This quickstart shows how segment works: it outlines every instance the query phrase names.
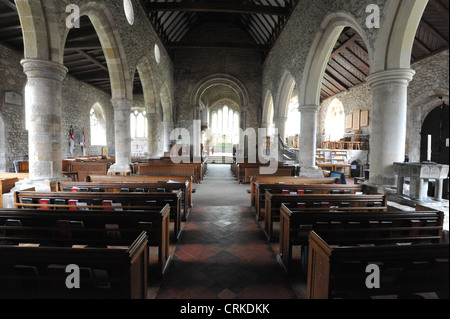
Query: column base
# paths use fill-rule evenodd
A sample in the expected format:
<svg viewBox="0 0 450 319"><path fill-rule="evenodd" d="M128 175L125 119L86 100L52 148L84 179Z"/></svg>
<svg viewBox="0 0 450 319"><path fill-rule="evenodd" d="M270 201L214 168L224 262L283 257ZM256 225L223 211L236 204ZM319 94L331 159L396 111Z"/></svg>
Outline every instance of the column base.
<svg viewBox="0 0 450 319"><path fill-rule="evenodd" d="M312 178L324 178L324 175L322 169L318 167L300 167L299 177Z"/></svg>
<svg viewBox="0 0 450 319"><path fill-rule="evenodd" d="M131 165L124 165L114 164L109 168L108 173L108 175L117 176L128 176L132 174L132 170Z"/></svg>

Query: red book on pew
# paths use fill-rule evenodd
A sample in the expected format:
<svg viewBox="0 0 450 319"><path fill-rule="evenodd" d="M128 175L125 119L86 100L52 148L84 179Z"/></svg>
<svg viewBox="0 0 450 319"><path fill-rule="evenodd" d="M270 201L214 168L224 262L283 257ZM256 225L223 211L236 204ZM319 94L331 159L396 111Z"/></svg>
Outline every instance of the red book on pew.
<svg viewBox="0 0 450 319"><path fill-rule="evenodd" d="M114 210L110 207L112 207L112 205L113 201L111 200L103 200L102 204L105 208L103 210L107 211L111 211ZM110 208L108 208L109 206Z"/></svg>
<svg viewBox="0 0 450 319"><path fill-rule="evenodd" d="M48 204L50 204L50 199L40 199L39 202L39 204L43 205ZM49 210L51 209L47 206L41 206L40 209L43 210Z"/></svg>
<svg viewBox="0 0 450 319"><path fill-rule="evenodd" d="M297 190L297 194L305 194L305 190Z"/></svg>
<svg viewBox="0 0 450 319"><path fill-rule="evenodd" d="M79 188L77 187L72 187L71 190L71 192L79 192Z"/></svg>
<svg viewBox="0 0 450 319"><path fill-rule="evenodd" d="M69 210L78 210L77 206L78 200L68 200L68 204L69 206L73 206L75 207L70 207Z"/></svg>
<svg viewBox="0 0 450 319"><path fill-rule="evenodd" d="M290 194L290 191L288 190L283 190L282 189L281 194Z"/></svg>

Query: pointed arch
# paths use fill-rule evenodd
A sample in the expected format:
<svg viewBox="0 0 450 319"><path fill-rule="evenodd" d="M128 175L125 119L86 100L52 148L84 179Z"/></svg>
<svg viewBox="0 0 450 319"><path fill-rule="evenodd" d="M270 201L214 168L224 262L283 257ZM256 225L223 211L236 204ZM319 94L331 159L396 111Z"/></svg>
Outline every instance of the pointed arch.
<svg viewBox="0 0 450 319"><path fill-rule="evenodd" d="M226 74L215 74L207 77L200 81L195 87L191 96L191 106L193 107L201 105L201 98L204 92L213 86L223 85L229 87L235 91L239 98L239 103L240 108L247 108L249 101L249 96L247 90L243 84L236 78Z"/></svg>
<svg viewBox="0 0 450 319"><path fill-rule="evenodd" d="M359 24L356 18L346 13L337 12L327 16L322 23L320 30L316 36L307 59L299 89L299 106L320 106L320 93L323 81L323 77L331 54L336 43L345 27L352 27L363 38L368 48L369 57L373 54L368 40L363 28Z"/></svg>
<svg viewBox="0 0 450 319"><path fill-rule="evenodd" d="M159 112L157 105L157 90L156 88L150 60L146 55L140 61L137 66L137 70L142 84L145 107L148 114L158 114Z"/></svg>
<svg viewBox="0 0 450 319"><path fill-rule="evenodd" d="M294 95L298 95L298 92L295 92L296 87L296 83L294 77L290 71L286 70L283 76L279 87L275 105L276 110L276 114L278 114L278 117L285 118L288 116L288 112L289 106L291 100Z"/></svg>
<svg viewBox="0 0 450 319"><path fill-rule="evenodd" d="M268 128L272 124L273 126L274 114L274 103L272 95L270 91L267 91L266 94L264 101L264 105L263 110L261 123L262 127Z"/></svg>
<svg viewBox="0 0 450 319"><path fill-rule="evenodd" d="M111 84L111 93L112 99L121 99L132 100L133 83L132 76L129 71L124 48L112 15L106 6L97 2L88 2L80 7L80 16L88 16L95 30L100 41L107 65ZM62 44L66 43L67 37L70 30L66 28ZM63 63L63 53L60 55L61 63Z"/></svg>
<svg viewBox="0 0 450 319"><path fill-rule="evenodd" d="M428 3L427 0L410 1L398 0L388 1L383 13L384 17L380 26L377 37L374 43L373 55L371 55L371 69L373 73L385 70L396 69L409 69L411 62L411 54L415 38L420 21Z"/></svg>
<svg viewBox="0 0 450 319"><path fill-rule="evenodd" d="M160 91L160 98L162 111L163 121L166 122L173 122L173 117L172 102L169 88L167 84L168 83L164 83L161 88Z"/></svg>
<svg viewBox="0 0 450 319"><path fill-rule="evenodd" d="M59 38L59 30L56 0L46 0L44 5L43 1L21 0L16 0L16 6L20 21L23 35L24 47L24 59L34 59L57 62L61 62L60 57L63 53Z"/></svg>

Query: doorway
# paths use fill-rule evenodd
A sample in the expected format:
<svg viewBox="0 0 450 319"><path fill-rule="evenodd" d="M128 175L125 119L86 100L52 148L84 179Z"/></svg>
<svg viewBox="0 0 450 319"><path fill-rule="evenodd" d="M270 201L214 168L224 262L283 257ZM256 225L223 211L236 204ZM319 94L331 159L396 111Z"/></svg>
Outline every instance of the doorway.
<svg viewBox="0 0 450 319"><path fill-rule="evenodd" d="M437 107L430 112L426 118L422 126L421 137L421 150L420 161L426 161L429 159L428 154L428 146L429 136L431 136L431 161L440 164L449 164L449 106L444 103L441 106Z"/></svg>

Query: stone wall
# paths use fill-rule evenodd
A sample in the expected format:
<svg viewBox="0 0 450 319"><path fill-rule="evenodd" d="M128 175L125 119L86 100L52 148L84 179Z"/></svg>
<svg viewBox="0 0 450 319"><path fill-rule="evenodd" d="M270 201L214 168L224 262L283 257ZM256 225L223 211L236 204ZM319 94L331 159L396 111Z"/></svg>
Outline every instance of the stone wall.
<svg viewBox="0 0 450 319"><path fill-rule="evenodd" d="M249 98L248 104L244 110L241 106L240 112L246 111L249 115L247 118L246 127L252 127L256 129L259 127L259 113L262 106L261 84L262 82L262 61L260 52L251 50L213 49L178 49L173 53L174 58L176 86L176 95L175 99L177 118L177 126L189 129L192 125L192 121L194 118L194 111L191 102L191 96L196 86L204 79L209 76L217 74L225 74L234 78L241 82L248 94ZM196 30L192 31L189 38L183 39L188 42L193 41L205 43L215 42L234 43L253 43L248 34L237 28L232 26L224 32L221 24L210 23ZM223 34L215 38L216 32L222 30Z"/></svg>
<svg viewBox="0 0 450 319"><path fill-rule="evenodd" d="M20 63L23 57L21 53L0 45L0 74L5 75L0 78L0 93L1 97L0 110L0 115L3 120L3 128L0 124L0 136L4 136L4 143L0 143L0 169L9 172L14 172L13 160L28 160L28 133L26 129L24 88L26 84L26 76ZM82 132L85 131L87 150L88 155L96 154L100 156L102 146L92 146L90 142L91 138L90 131L90 110L95 103L99 103L104 111L107 130L107 146L110 154L114 154L114 115L109 94L80 81L75 80L72 76L68 75L63 83L62 98L62 128L61 137L63 157L84 155L80 145L76 145L73 155L69 153L69 129L72 124L77 134L77 141L82 140ZM22 106L5 103L5 91L13 91L22 95ZM1 161L4 157L4 170Z"/></svg>
<svg viewBox="0 0 450 319"><path fill-rule="evenodd" d="M436 107L440 106L443 102L438 98L441 96L448 106L449 102L449 51L447 50L429 58L413 64L412 67L416 72L416 74L408 89L408 121L407 130L406 153L412 162L420 161L420 144L421 138L420 134L423 122L429 113Z"/></svg>
<svg viewBox="0 0 450 319"><path fill-rule="evenodd" d="M342 104L346 115L353 114L353 112L359 110L364 111L369 110L369 127L360 127L361 134L365 134L370 135L371 129L371 113L370 111L372 107L372 92L368 84L364 84L353 88L346 92L343 92L325 100L322 103L318 118L318 136L317 138L319 146L322 141L326 141L327 137L322 134L326 126L326 116L330 106L334 99L338 99ZM356 133L351 129L345 129L346 134Z"/></svg>
<svg viewBox="0 0 450 319"><path fill-rule="evenodd" d="M26 77L20 64L21 55L10 49L0 45L0 115L0 171L14 172L13 160L28 160L28 134L25 128L24 86L26 82ZM19 105L9 103L5 103L5 91L15 92L17 94Z"/></svg>

